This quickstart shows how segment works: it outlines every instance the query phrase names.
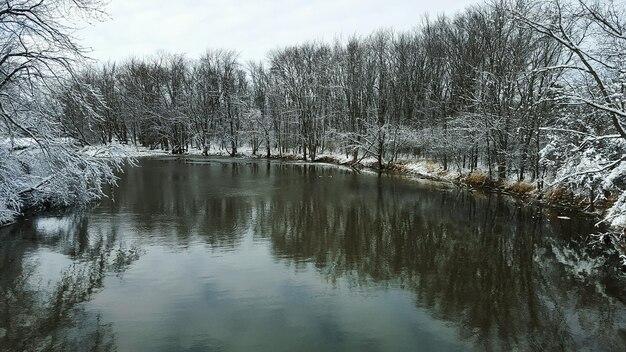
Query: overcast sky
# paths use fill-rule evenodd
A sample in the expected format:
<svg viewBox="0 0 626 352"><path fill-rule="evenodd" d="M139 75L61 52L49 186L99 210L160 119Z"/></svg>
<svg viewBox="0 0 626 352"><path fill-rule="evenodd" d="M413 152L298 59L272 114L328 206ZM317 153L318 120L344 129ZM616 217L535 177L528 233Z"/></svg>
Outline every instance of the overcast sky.
<svg viewBox="0 0 626 352"><path fill-rule="evenodd" d="M426 13L432 17L444 13L452 15L478 0L222 0L111 0L108 9L111 19L86 28L77 34L83 39L83 44L94 49L90 56L103 61L123 59L132 56L140 57L153 54L161 50L174 53L185 53L189 57L197 57L208 49L232 49L238 51L242 60L259 60L264 58L269 50L291 44L318 39L330 41L337 36L348 37L354 34L368 34L379 28L391 28L406 30L414 28Z"/></svg>

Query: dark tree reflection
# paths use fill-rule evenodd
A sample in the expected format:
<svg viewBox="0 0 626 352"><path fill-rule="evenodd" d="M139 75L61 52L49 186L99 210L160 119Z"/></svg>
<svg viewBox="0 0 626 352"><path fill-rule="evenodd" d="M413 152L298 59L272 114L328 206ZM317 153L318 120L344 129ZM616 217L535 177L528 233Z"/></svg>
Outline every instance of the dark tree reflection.
<svg viewBox="0 0 626 352"><path fill-rule="evenodd" d="M66 226L56 229L46 226L37 229L36 222L23 222L0 232L0 262L2 266L2 275L0 281L0 350L15 351L115 351L115 339L110 323L103 323L99 314L85 310L81 304L87 301L103 287L103 281L108 272L120 273L139 257L140 249L122 246L113 233L93 235L87 232L88 220L86 216L72 215L59 218L48 218L54 221L59 220ZM30 254L45 248L68 255L72 263L60 273L59 281L46 283L38 276L39 263L29 260Z"/></svg>
<svg viewBox="0 0 626 352"><path fill-rule="evenodd" d="M136 226L150 233L173 233L179 246L185 246L194 238L220 250L234 249L247 231L252 231L254 238L270 241L274 256L297 267L311 261L331 283L343 279L355 285L399 286L414 292L417 306L427 308L435 318L457 324L461 337L474 341L479 350L558 350L587 349L613 350L626 344L624 286L604 264L607 259L587 248L585 236L593 231L592 223L583 219L562 220L549 212L494 195L478 195L389 176L366 176L313 164L293 164L246 161L192 160L186 162L146 161L152 173L132 168L115 194L124 194L111 207L139 208ZM160 215L168 218L166 223L155 221ZM589 268L589 272L581 273L581 265Z"/></svg>
<svg viewBox="0 0 626 352"><path fill-rule="evenodd" d="M623 299L626 295L605 285L615 273L607 273L602 264L606 258L594 257L578 235L581 245L573 241L572 235L589 233L593 229L583 220L561 220L537 208L528 208L497 196L479 196L457 191L435 191L412 186L402 179L388 180L383 176L375 185L349 176L340 185L319 183L311 186L316 192L303 192L300 197L287 199L281 194L255 206L259 215L255 232L257 236L270 236L276 256L291 262L313 261L330 282L343 278L357 285L399 285L414 292L417 306L427 308L435 318L456 323L462 337L474 340L478 348L488 350L567 350L592 348L602 350L620 350L626 343ZM589 275L581 275L576 265L594 264Z"/></svg>

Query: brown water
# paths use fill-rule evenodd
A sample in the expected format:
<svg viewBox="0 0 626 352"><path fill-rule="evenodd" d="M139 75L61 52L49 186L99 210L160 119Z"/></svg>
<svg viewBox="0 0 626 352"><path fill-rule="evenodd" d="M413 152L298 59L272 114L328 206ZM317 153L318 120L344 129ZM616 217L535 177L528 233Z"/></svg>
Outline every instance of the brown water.
<svg viewBox="0 0 626 352"><path fill-rule="evenodd" d="M109 198L90 210L32 217L0 230L0 351L437 351L490 350L626 350L626 279L616 275L607 259L583 244L592 227L586 219L558 219L559 214L519 204L499 196L480 195L396 176L367 174L321 165L224 159L186 159L143 159L138 168L128 168Z"/></svg>

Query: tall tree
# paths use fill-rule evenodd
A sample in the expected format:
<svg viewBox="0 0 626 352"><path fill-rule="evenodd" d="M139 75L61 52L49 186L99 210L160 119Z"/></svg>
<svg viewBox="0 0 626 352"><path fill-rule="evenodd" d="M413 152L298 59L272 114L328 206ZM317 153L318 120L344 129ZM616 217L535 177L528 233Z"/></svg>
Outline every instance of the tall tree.
<svg viewBox="0 0 626 352"><path fill-rule="evenodd" d="M111 163L79 153L75 142L84 139L72 131L64 129L57 123L64 113L62 107L54 97L60 95L60 88L82 83L77 79L74 69L76 65L85 60L85 50L73 39L72 32L86 19L98 19L102 14L103 3L98 0L5 0L0 5L0 223L11 220L25 206L51 202L57 204L82 203L101 195L101 182L115 182ZM100 99L92 100L84 98L92 94L75 94L70 98L95 118L99 109L94 107L102 103ZM85 87L74 92L83 92L92 88ZM113 166L119 163L113 160Z"/></svg>

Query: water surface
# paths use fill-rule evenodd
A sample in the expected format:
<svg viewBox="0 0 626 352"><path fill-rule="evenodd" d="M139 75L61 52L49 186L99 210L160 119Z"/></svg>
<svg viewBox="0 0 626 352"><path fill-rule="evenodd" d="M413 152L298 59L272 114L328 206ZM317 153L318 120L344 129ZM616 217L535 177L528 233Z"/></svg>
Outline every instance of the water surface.
<svg viewBox="0 0 626 352"><path fill-rule="evenodd" d="M593 224L581 218L559 219L557 213L523 205L496 195L484 195L391 175L363 174L326 165L243 160L237 159L142 159L139 167L126 169L117 188L108 191L110 196L91 210L36 216L0 230L0 351L341 351L590 350L623 351L626 344L626 292L623 278L615 274L609 259L584 244Z"/></svg>

